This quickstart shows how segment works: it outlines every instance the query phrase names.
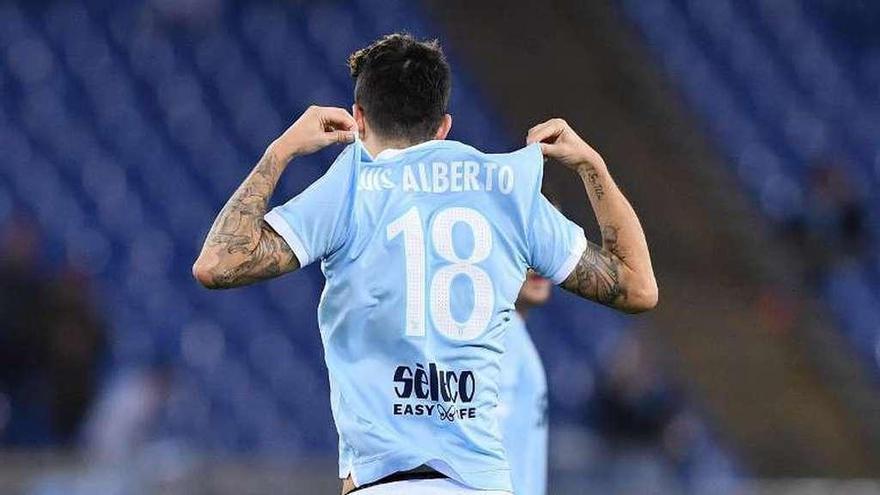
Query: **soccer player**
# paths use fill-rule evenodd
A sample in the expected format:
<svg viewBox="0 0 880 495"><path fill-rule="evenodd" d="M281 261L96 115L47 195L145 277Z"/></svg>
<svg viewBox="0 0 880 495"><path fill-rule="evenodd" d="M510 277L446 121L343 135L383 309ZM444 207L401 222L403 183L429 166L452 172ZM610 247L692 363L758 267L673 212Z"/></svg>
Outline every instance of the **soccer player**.
<svg viewBox="0 0 880 495"><path fill-rule="evenodd" d="M511 484L497 417L499 365L517 294L529 267L582 297L629 312L645 311L657 303L657 290L644 235L634 211L614 183L602 158L560 118L542 123L529 130L525 149L494 155L446 138L453 121L447 112L451 71L438 44L394 33L353 54L348 62L355 82L353 115L341 108L311 107L275 140L217 216L193 268L194 276L208 288L232 288L287 273L319 260L326 280L318 309L320 329L330 381L331 406L339 435L339 471L345 493L467 494L511 492ZM580 174L603 234L602 247L587 242L582 229L562 216L540 193L545 156ZM321 178L288 202L267 212L268 201L281 174L300 158L335 143L349 143Z"/></svg>
<svg viewBox="0 0 880 495"><path fill-rule="evenodd" d="M514 493L518 495L545 495L547 480L548 430L547 412L548 400L546 374L540 357L529 335L524 319L531 308L545 303L551 294L551 282L530 269L516 301L516 309L505 339L505 348L501 363L500 395L499 415L501 422L503 442L511 472L511 476Z"/></svg>

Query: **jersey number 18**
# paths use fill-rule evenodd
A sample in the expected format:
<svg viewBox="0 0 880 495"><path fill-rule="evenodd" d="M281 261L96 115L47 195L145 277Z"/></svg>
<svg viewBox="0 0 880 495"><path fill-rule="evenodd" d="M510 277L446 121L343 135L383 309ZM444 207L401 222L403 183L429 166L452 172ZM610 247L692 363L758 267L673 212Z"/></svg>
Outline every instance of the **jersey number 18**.
<svg viewBox="0 0 880 495"><path fill-rule="evenodd" d="M490 276L476 264L489 258L493 241L491 228L485 217L475 209L461 207L449 207L438 212L430 232L430 240L437 254L449 263L432 273L428 292L431 318L436 329L448 338L455 340L469 340L477 337L484 332L490 321L494 306L494 288ZM387 240L392 240L403 234L406 278L406 335L416 337L424 336L426 323L426 249L425 230L418 208L412 207L404 214L388 224L386 230ZM453 317L450 298L453 279L459 275L467 276L472 284L474 308L467 320L460 322ZM455 225L460 222L469 227L474 239L472 252L465 258L460 258L454 250L452 230Z"/></svg>

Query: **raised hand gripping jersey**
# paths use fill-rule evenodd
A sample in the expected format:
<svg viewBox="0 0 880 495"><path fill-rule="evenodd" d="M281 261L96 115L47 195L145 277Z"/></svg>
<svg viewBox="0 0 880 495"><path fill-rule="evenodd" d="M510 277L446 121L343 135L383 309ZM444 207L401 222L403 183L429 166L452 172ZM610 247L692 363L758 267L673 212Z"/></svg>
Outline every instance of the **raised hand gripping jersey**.
<svg viewBox="0 0 880 495"><path fill-rule="evenodd" d="M545 371L539 355L530 337L524 321L518 314L514 312L505 339L505 349L501 362L499 418L501 422L503 441L511 471L512 484L516 495L542 495L546 494L548 443L547 401L547 385Z"/></svg>
<svg viewBox="0 0 880 495"><path fill-rule="evenodd" d="M319 259L326 281L317 312L330 380L331 405L339 436L340 478L350 474L358 485L425 464L472 488L511 491L511 484L497 417L500 360L504 347L504 335L514 316L514 303L529 266L558 284L569 275L587 244L582 229L565 218L540 193L544 160L537 144L509 154L487 154L455 141L428 141L403 150L387 150L373 159L358 140L340 154L325 175L296 197L266 214L265 220L287 241L303 267Z"/></svg>

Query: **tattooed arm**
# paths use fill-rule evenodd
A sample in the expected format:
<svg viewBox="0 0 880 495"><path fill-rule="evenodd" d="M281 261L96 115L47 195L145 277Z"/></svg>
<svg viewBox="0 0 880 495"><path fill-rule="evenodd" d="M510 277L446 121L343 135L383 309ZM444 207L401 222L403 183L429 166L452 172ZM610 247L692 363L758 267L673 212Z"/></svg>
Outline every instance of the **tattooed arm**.
<svg viewBox="0 0 880 495"><path fill-rule="evenodd" d="M575 268L563 283L562 287L585 298L628 312L639 312L649 310L656 306L658 299L658 287L655 279L645 236L635 211L613 181L601 156L585 142L562 119L553 119L532 128L529 132L527 142L531 143L540 142L544 155L555 159L578 173L582 180L601 230L602 247L589 242Z"/></svg>
<svg viewBox="0 0 880 495"><path fill-rule="evenodd" d="M294 157L312 153L331 144L350 142L354 138L355 121L345 110L337 108L310 107L294 124L269 146L264 155L217 216L208 234L201 252L193 267L193 275L205 287L213 289L232 288L279 276L300 267L300 262L286 242L263 218L266 213L269 200L283 171Z"/></svg>

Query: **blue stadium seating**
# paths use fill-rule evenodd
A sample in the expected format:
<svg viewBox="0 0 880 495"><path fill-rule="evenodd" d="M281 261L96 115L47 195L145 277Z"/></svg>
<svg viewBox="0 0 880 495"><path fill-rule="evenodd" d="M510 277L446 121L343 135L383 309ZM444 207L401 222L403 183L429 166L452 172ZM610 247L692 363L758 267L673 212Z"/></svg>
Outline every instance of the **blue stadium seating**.
<svg viewBox="0 0 880 495"><path fill-rule="evenodd" d="M411 2L363 0L336 2L179 2L203 8L195 13L175 9L176 2L75 1L0 3L0 201L0 212L7 216L14 206L31 211L47 237L48 257L53 264L73 263L96 278L99 299L111 327L112 370L171 362L175 381L163 422L163 431L208 451L296 455L334 454L336 448L315 311L322 281L317 267L256 287L228 292L207 292L191 280L190 267L213 216L272 139L310 103L349 106L352 90L345 63L348 53L383 33L405 29L422 37L438 34ZM566 373L583 381L582 393L552 395L554 421L582 422L593 368L624 328L623 319L594 305L572 304L569 296L561 295L534 317L533 328L551 377ZM452 107L455 118L454 138L491 150L513 149L520 140L510 140L466 75L459 70L455 79ZM319 177L336 151L330 150L296 163L283 178L276 201L291 196Z"/></svg>
<svg viewBox="0 0 880 495"><path fill-rule="evenodd" d="M641 30L647 44L679 87L684 98L702 118L720 149L726 154L738 177L768 218L783 224L801 215L808 206L811 163L827 154L840 158L835 164L843 169L856 187L856 194L867 197L868 226L874 243L869 251L877 252L880 229L876 206L880 204L880 112L877 96L880 68L880 51L869 48L876 45L880 6L875 2L830 2L787 0L705 1L696 0L622 1L624 10ZM820 290L857 352L866 358L865 362L880 378L880 339L878 259L875 255L830 269Z"/></svg>

